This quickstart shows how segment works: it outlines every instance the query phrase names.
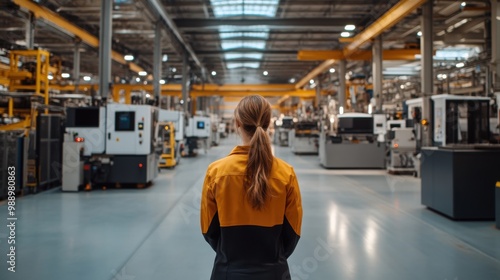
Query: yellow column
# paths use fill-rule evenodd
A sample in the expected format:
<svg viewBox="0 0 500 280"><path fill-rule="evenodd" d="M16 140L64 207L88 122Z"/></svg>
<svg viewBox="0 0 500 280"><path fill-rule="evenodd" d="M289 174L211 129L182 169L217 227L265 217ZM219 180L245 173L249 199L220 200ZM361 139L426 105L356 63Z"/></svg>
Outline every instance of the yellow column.
<svg viewBox="0 0 500 280"><path fill-rule="evenodd" d="M126 88L125 91L125 104L131 104L131 90L130 88Z"/></svg>
<svg viewBox="0 0 500 280"><path fill-rule="evenodd" d="M13 117L13 113L14 101L12 97L9 97L8 102L8 114L9 118L12 118Z"/></svg>
<svg viewBox="0 0 500 280"><path fill-rule="evenodd" d="M41 94L41 81L42 77L41 68L41 56L39 52L38 52L36 56L37 65L36 68L36 86L35 90L36 94Z"/></svg>

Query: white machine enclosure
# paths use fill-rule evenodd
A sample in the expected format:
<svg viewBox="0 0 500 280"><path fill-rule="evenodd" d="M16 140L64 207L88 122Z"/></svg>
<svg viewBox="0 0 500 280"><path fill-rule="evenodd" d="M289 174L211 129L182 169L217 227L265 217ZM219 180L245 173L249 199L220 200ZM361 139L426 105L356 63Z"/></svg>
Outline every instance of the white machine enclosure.
<svg viewBox="0 0 500 280"><path fill-rule="evenodd" d="M76 192L79 190L79 186L83 185L83 167L84 163L79 153L84 149L84 142L76 142L72 139L67 139L63 142L62 167L62 191L72 191ZM71 136L66 138L73 138Z"/></svg>
<svg viewBox="0 0 500 280"><path fill-rule="evenodd" d="M406 171L415 172L415 162L414 154L416 150L416 140L413 128L405 128L395 127L390 130L391 135L390 148L390 156L389 161L388 170L394 172Z"/></svg>
<svg viewBox="0 0 500 280"><path fill-rule="evenodd" d="M76 134L80 137L84 138L84 155L89 156L93 154L101 154L105 152L106 136L105 137L106 125L106 107L69 107L67 110L67 117L66 132L73 135Z"/></svg>
<svg viewBox="0 0 500 280"><path fill-rule="evenodd" d="M185 127L184 112L180 111L170 110L160 109L159 112L159 121L162 122L171 122L174 124L175 132L175 140L178 141L182 141L184 138L184 131Z"/></svg>
<svg viewBox="0 0 500 280"><path fill-rule="evenodd" d="M431 97L433 101L434 105L434 141L438 143L447 143L446 134L446 117L448 113L446 109L446 103L448 100L467 101L488 101L491 99L487 97L464 96L460 96L444 94L442 95L436 95ZM466 130L466 126L461 119L459 124L461 130Z"/></svg>
<svg viewBox="0 0 500 280"><path fill-rule="evenodd" d="M385 114L373 114L374 126L374 134L379 135L385 135L387 128L386 122L386 118Z"/></svg>
<svg viewBox="0 0 500 280"><path fill-rule="evenodd" d="M211 126L210 117L196 116L194 116L189 119L188 125L186 129L186 137L203 138L209 138L210 136L211 130Z"/></svg>
<svg viewBox="0 0 500 280"><path fill-rule="evenodd" d="M146 155L154 152L155 134L156 124L158 120L158 109L148 105L109 104L107 107L106 124L107 122L106 141L106 154L113 155Z"/></svg>

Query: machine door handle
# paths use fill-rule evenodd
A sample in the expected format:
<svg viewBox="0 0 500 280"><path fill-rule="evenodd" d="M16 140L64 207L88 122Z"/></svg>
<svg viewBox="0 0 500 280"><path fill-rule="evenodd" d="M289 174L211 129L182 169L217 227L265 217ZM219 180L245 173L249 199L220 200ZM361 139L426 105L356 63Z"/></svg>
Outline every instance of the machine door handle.
<svg viewBox="0 0 500 280"><path fill-rule="evenodd" d="M108 133L108 140L112 139L111 138L111 133Z"/></svg>

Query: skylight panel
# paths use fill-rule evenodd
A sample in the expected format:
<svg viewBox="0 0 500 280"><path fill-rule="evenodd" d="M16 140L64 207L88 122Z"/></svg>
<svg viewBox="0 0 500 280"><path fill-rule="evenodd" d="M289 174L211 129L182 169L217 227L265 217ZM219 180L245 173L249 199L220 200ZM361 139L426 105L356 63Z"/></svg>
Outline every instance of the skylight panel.
<svg viewBox="0 0 500 280"><path fill-rule="evenodd" d="M266 42L264 41L237 41L239 40L233 41L227 40L221 42L221 46L223 50L233 49L240 48L261 49L265 49Z"/></svg>
<svg viewBox="0 0 500 280"><path fill-rule="evenodd" d="M252 68L254 69L259 68L260 64L259 62L248 62L242 63L228 62L226 65L228 69L246 68Z"/></svg>
<svg viewBox="0 0 500 280"><path fill-rule="evenodd" d="M228 17L235 16L250 15L268 17L274 17L277 11L279 0L244 0L211 0L211 3L215 17Z"/></svg>
<svg viewBox="0 0 500 280"><path fill-rule="evenodd" d="M224 56L226 60L237 59L262 59L263 55L262 53L226 53Z"/></svg>

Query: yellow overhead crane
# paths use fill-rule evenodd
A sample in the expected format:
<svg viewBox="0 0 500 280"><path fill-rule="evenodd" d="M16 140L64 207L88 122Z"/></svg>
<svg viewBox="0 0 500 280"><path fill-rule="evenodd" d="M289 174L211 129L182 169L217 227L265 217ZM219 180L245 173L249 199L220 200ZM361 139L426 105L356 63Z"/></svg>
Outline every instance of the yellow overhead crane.
<svg viewBox="0 0 500 280"><path fill-rule="evenodd" d="M342 55L335 53L334 54L330 53L331 57L330 57L310 72L295 85L297 89L305 86L309 80L314 78L329 69L337 60L346 58L347 59L351 59L360 52L359 48L369 41L383 33L384 31L398 23L403 18L418 8L428 0L401 0L388 11L360 33L350 40L349 44L341 50ZM303 53L304 56L307 53Z"/></svg>

